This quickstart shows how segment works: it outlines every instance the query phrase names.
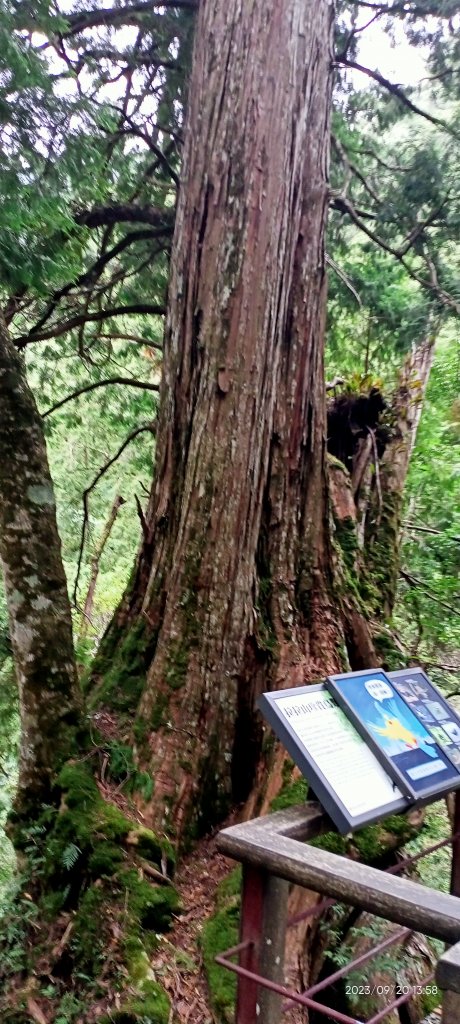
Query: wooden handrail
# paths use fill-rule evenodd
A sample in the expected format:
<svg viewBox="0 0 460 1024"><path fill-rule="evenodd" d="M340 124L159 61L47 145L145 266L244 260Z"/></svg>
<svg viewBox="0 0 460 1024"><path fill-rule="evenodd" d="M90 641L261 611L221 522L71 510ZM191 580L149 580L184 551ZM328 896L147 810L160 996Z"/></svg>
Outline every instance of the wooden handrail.
<svg viewBox="0 0 460 1024"><path fill-rule="evenodd" d="M417 882L387 874L377 869L315 847L307 845L299 839L310 839L330 828L330 822L317 805L310 807L305 805L227 828L218 835L217 844L220 851L236 860L258 867L288 881L349 903L389 920L450 943L460 941L460 902L458 898L421 885Z"/></svg>
<svg viewBox="0 0 460 1024"><path fill-rule="evenodd" d="M278 948L275 968L265 948L272 949L275 938L280 942L285 926L286 894L274 898L276 878L296 884L349 904L391 921L454 945L439 960L436 975L437 983L444 990L443 1024L460 1024L460 898L438 891L406 878L402 878L310 845L308 841L326 832L336 831L318 803L309 803L224 829L217 837L217 847L223 853L244 865L243 905L241 938L249 942L248 951L241 954L240 961L252 970L254 957L263 976L274 981L280 977L280 958ZM249 1004L264 1001L264 1018L268 1024L276 1024L279 1019L279 996L260 992L253 983L249 983L237 1005L237 1024L247 1024L256 1019ZM254 920L259 921L261 931L258 954L252 933L246 932L244 923L245 905L254 913L254 896L256 890L259 907Z"/></svg>

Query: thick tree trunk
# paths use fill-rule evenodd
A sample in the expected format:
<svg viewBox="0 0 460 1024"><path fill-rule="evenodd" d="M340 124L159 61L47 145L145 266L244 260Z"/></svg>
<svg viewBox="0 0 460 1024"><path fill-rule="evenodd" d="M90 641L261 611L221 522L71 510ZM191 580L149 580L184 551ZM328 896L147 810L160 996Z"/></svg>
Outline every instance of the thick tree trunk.
<svg viewBox="0 0 460 1024"><path fill-rule="evenodd" d="M74 751L77 731L81 728L81 705L73 649L70 609L57 529L53 489L48 466L42 423L26 379L23 362L10 340L4 321L0 315L0 550L9 615L13 654L20 695L21 739L18 810L47 797L51 777L56 768Z"/></svg>
<svg viewBox="0 0 460 1024"><path fill-rule="evenodd" d="M399 572L402 516L405 484L413 451L434 355L437 327L433 321L429 325L426 335L422 342L409 353L402 367L392 406L394 425L393 437L386 447L375 473L366 514L364 537L366 572L370 581L377 581L374 612L385 620L391 618L396 598Z"/></svg>
<svg viewBox="0 0 460 1024"><path fill-rule="evenodd" d="M329 134L332 8L325 0L278 0L274 3L221 0L200 5L190 93L189 115L172 263L155 480L147 517L150 529L139 556L133 583L102 648L98 671L109 657L119 692L124 682L117 670L125 663L132 686L132 645L143 627L142 648L147 675L136 728L139 760L150 769L155 785L149 820L181 836L192 823L201 831L223 816L230 802L246 800L260 760L263 730L254 702L262 689L300 684L340 667L345 646L338 598L334 595L325 456L325 410L323 364L325 289L324 252ZM106 677L98 694L109 700Z"/></svg>

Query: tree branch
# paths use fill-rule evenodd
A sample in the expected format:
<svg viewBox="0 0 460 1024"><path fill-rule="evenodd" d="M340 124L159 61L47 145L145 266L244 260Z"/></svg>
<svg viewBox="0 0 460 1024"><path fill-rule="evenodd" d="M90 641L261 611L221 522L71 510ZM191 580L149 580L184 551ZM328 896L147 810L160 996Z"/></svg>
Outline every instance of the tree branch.
<svg viewBox="0 0 460 1024"><path fill-rule="evenodd" d="M406 522L404 522L403 525L407 530L441 536L445 536L446 538L455 542L460 542L460 536L450 536L439 530L434 528L430 528L425 526L420 526Z"/></svg>
<svg viewBox="0 0 460 1024"><path fill-rule="evenodd" d="M97 228L103 226L110 226L121 222L149 224L156 228L160 228L166 234L172 233L174 225L175 209L163 209L150 206L138 206L134 204L125 204L115 203L108 205L95 206L89 210L82 210L76 213L74 219L79 226L85 226L89 228Z"/></svg>
<svg viewBox="0 0 460 1024"><path fill-rule="evenodd" d="M75 607L77 607L77 594L80 575L89 516L89 507L88 502L89 496L105 473L109 470L120 457L128 445L138 436L142 433L147 431L155 436L155 424L151 422L133 430L124 441L117 451L101 468L93 479L89 486L83 491L83 519L76 575L73 592L73 602Z"/></svg>
<svg viewBox="0 0 460 1024"><path fill-rule="evenodd" d="M115 332L111 332L109 333L98 333L97 337L98 339L130 341L136 344L157 350L163 352L163 345L148 338L132 334Z"/></svg>
<svg viewBox="0 0 460 1024"><path fill-rule="evenodd" d="M118 385L129 386L140 389L159 392L159 385L147 382L143 382L130 378L118 377L114 377L104 380L93 382L78 389L65 397L41 414L43 419L55 412L69 402L84 394L88 393L100 387L111 385Z"/></svg>
<svg viewBox="0 0 460 1024"><path fill-rule="evenodd" d="M125 7L113 8L96 8L86 11L81 11L64 15L66 24L65 29L59 33L61 38L66 39L87 29L103 26L108 27L121 23L126 25L139 23L139 17L146 15L151 17L154 10L159 8L176 9L183 9L193 11L197 9L197 0L161 0L157 3L146 0L143 2L135 3ZM40 30L39 19L35 17L31 18L28 12L23 28L28 27L35 31Z"/></svg>
<svg viewBox="0 0 460 1024"><path fill-rule="evenodd" d="M387 243L366 225L361 219L351 202L344 196L335 196L333 202L334 207L349 215L351 220L376 244L386 252L396 258L402 265L410 277L423 287L435 293L441 302L460 316L460 303L453 296L446 292L439 285L433 265L429 265L432 280L428 280L412 269L404 258L405 253L407 253L407 246L397 249Z"/></svg>
<svg viewBox="0 0 460 1024"><path fill-rule="evenodd" d="M377 71L373 71L355 61L349 59L344 55L338 54L334 62L337 66L341 65L359 71L379 84L393 95L405 106L414 113L422 117L438 127L440 127L451 135L457 138L458 134L444 121L425 111L420 108L411 101L399 85L391 82L383 76Z"/></svg>
<svg viewBox="0 0 460 1024"><path fill-rule="evenodd" d="M30 341L35 340L31 335L36 335L47 322L56 309L60 301L76 288L80 288L90 283L94 283L101 275L108 263L119 255L132 244L141 241L148 241L153 240L162 235L163 230L142 229L137 231L130 232L116 243L111 249L103 251L92 266L81 274L75 280L68 283L53 293L46 309L40 318L29 331Z"/></svg>
<svg viewBox="0 0 460 1024"><path fill-rule="evenodd" d="M430 598L434 602L438 604L445 609L456 616L460 616L460 609L449 604L433 594L420 580L401 569L400 570L399 574L409 585L409 586L418 588Z"/></svg>
<svg viewBox="0 0 460 1024"><path fill-rule="evenodd" d="M133 315L151 315L164 316L166 312L166 306L159 304L138 303L130 305L114 307L94 313L82 314L74 317L43 332L29 332L14 339L14 343L19 350L24 349L29 343L57 338L71 330L90 322L99 322L116 316Z"/></svg>

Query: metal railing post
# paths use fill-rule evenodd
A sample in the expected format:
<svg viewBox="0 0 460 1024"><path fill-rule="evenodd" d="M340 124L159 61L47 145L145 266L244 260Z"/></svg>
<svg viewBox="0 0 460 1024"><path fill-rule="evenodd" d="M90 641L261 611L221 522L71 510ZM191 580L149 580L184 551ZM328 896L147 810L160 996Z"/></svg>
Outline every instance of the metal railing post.
<svg viewBox="0 0 460 1024"><path fill-rule="evenodd" d="M284 963L289 884L282 879L269 874L266 878L262 932L260 948L260 972L263 977L280 984L284 984ZM259 1010L259 1022L266 1024L279 1024L281 1017L282 997L277 993L269 989L261 987L258 998Z"/></svg>
<svg viewBox="0 0 460 1024"><path fill-rule="evenodd" d="M453 896L460 896L460 791L457 791L454 796L454 813L452 827L453 836L452 849L451 874L451 881L450 890Z"/></svg>
<svg viewBox="0 0 460 1024"><path fill-rule="evenodd" d="M240 922L240 944L246 944L239 954L239 965L245 969L259 974L259 947L263 924L263 907L265 872L244 863L243 868L241 913ZM235 1020L237 1024L256 1024L258 1019L257 1010L258 991L259 987L257 982L238 974L237 988L236 1013Z"/></svg>
<svg viewBox="0 0 460 1024"><path fill-rule="evenodd" d="M443 954L438 962L436 969L436 980L443 993L442 1006L442 1024L459 1024L460 1018L460 943L457 943L449 949Z"/></svg>
<svg viewBox="0 0 460 1024"><path fill-rule="evenodd" d="M284 956L289 884L278 877L245 864L243 872L240 943L245 945L239 955L239 966L277 983L284 983ZM254 979L238 975L236 1010L236 1024L279 1024L282 998L278 993L262 987Z"/></svg>

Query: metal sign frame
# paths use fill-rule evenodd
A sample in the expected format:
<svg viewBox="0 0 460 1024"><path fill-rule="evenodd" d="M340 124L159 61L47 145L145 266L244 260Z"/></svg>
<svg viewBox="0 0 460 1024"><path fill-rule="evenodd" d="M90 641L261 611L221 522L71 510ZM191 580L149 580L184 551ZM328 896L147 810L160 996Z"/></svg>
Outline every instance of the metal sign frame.
<svg viewBox="0 0 460 1024"><path fill-rule="evenodd" d="M288 696L307 697L320 691L330 698L332 694L324 684L312 684L304 687L298 687L265 693L259 698L258 706L298 767L309 783L315 795L339 831L344 834L354 831L384 818L391 814L408 810L411 805L407 798L400 793L391 801L385 804L380 804L371 811L355 816L350 815L349 811L337 794L332 783L319 767L314 758L303 744L278 705L279 700ZM369 750L366 737L364 741Z"/></svg>
<svg viewBox="0 0 460 1024"><path fill-rule="evenodd" d="M446 763L446 775L444 781L429 782L424 786L414 787L408 775L398 768L393 759L382 748L381 742L365 723L354 705L343 691L341 684L354 679L357 681L364 678L379 680L392 690L393 700L401 701L406 707L406 719L414 718L420 731L424 730L433 739L427 729L421 722L393 684L390 675L380 668L363 670L356 672L332 675L327 678L326 685L340 706L362 737L372 750L378 760L387 773L415 806L424 803L460 788L460 778L459 769L452 763L439 743L435 741L439 759Z"/></svg>
<svg viewBox="0 0 460 1024"><path fill-rule="evenodd" d="M456 770L460 772L460 716L439 689L429 678L423 669L418 666L386 673L389 679L395 683L413 680L417 682L417 677L422 677L424 687L429 691L434 703L441 704L445 711L445 715L436 719L435 715L431 714L432 721L423 720L426 729L433 737L454 766ZM436 733L436 729L446 733L450 743L446 746ZM454 739L445 727L455 725L458 729L458 738ZM399 694L405 702L411 706L407 697L398 689ZM424 703L423 698L420 698L420 703ZM414 706L413 711L418 714Z"/></svg>

